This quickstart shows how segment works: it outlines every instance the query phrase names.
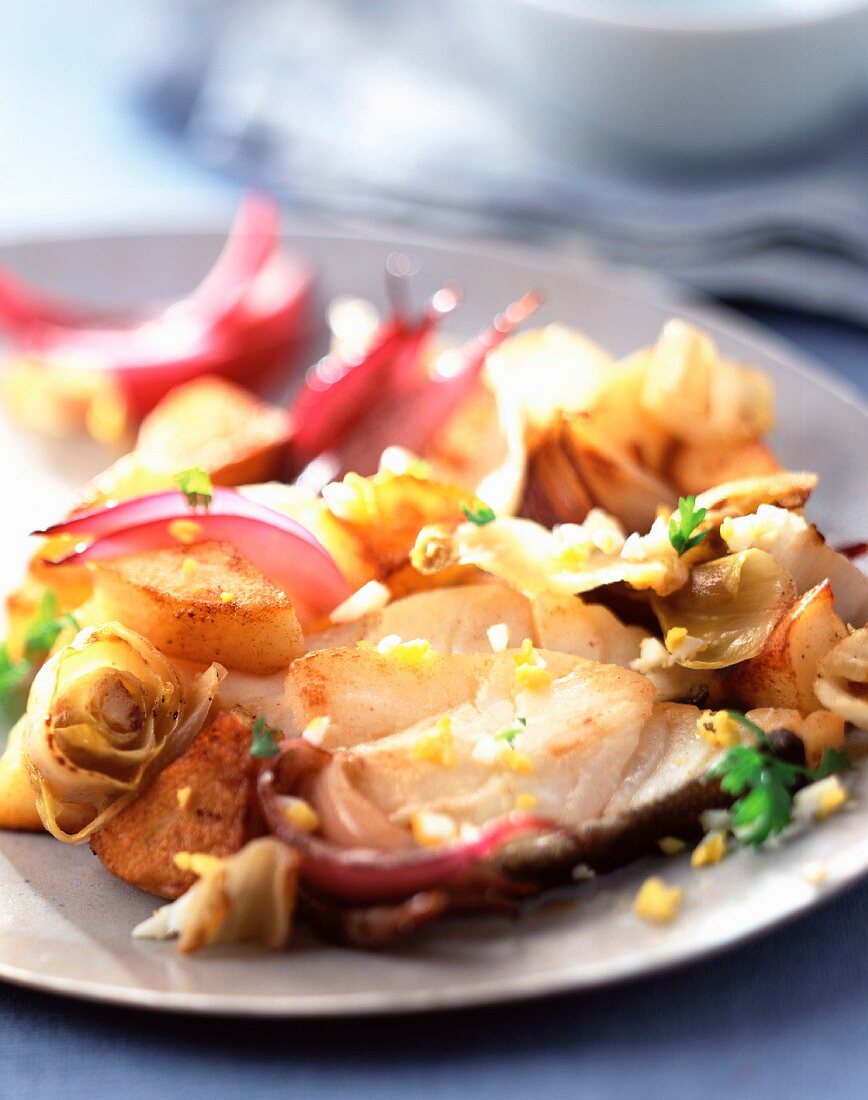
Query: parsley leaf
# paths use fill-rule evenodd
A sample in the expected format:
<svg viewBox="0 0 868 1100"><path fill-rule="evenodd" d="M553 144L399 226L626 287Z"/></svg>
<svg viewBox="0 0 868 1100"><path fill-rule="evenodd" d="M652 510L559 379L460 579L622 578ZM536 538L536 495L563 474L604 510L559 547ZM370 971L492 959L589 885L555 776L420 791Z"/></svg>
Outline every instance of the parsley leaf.
<svg viewBox="0 0 868 1100"><path fill-rule="evenodd" d="M527 725L527 720L523 717L517 717L518 725L506 728L494 735L494 741L502 741L512 748L517 737L523 732Z"/></svg>
<svg viewBox="0 0 868 1100"><path fill-rule="evenodd" d="M54 645L61 632L69 626L77 632L80 628L79 623L71 613L58 613L57 597L53 591L48 590L43 594L35 617L25 628L23 643L23 657L13 662L6 644L0 644L0 709L8 720L17 717L25 703L23 690L28 684L40 664Z"/></svg>
<svg viewBox="0 0 868 1100"><path fill-rule="evenodd" d="M21 690L29 679L33 670L32 662L26 659L15 662L10 657L7 645L3 642L0 646L0 709L5 719L11 721L18 717L23 705Z"/></svg>
<svg viewBox="0 0 868 1100"><path fill-rule="evenodd" d="M751 732L755 740L754 746L740 745L733 746L709 773L709 778L719 778L722 791L739 796L732 806L733 833L742 844L757 845L780 833L789 825L792 815L792 791L802 779L815 781L851 767L846 755L838 750L825 749L819 767L811 769L780 759L777 755L773 744L762 729L740 712L728 711L729 716Z"/></svg>
<svg viewBox="0 0 868 1100"><path fill-rule="evenodd" d="M472 506L462 505L462 510L468 521L478 526L483 526L494 521L496 518L494 511L485 503L477 499Z"/></svg>
<svg viewBox="0 0 868 1100"><path fill-rule="evenodd" d="M72 613L58 613L57 597L53 591L49 590L44 593L39 606L36 618L29 623L25 631L24 646L25 657L31 659L39 659L49 652L60 634L66 627L71 627L77 632L81 627Z"/></svg>
<svg viewBox="0 0 868 1100"><path fill-rule="evenodd" d="M707 509L703 508L696 508L696 497L692 495L685 498L679 498L677 510L670 516L669 527L669 541L680 556L703 541L707 537L707 532L694 533L705 517Z"/></svg>
<svg viewBox="0 0 868 1100"><path fill-rule="evenodd" d="M193 467L179 472L175 475L173 480L186 499L188 506L193 510L201 506L205 511L209 508L212 500L213 490L211 479L207 471L200 467Z"/></svg>
<svg viewBox="0 0 868 1100"><path fill-rule="evenodd" d="M279 743L282 737L281 731L268 725L263 717L259 716L253 725L250 752L254 757L265 758L276 755L279 751Z"/></svg>
<svg viewBox="0 0 868 1100"><path fill-rule="evenodd" d="M824 748L819 766L810 773L811 778L816 781L843 771L853 770L853 766L845 754L840 750L828 748Z"/></svg>

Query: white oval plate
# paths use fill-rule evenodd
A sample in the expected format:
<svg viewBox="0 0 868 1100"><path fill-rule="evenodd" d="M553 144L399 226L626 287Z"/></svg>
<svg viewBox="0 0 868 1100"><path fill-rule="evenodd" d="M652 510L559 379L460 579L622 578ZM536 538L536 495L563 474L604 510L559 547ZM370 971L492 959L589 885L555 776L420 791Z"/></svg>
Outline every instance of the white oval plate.
<svg viewBox="0 0 868 1100"><path fill-rule="evenodd" d="M43 836L0 834L0 978L70 995L164 1010L282 1016L332 1015L421 1010L494 1002L598 986L692 960L764 930L818 902L868 870L868 766L854 777L852 808L770 852L738 852L713 869L691 872L685 859L645 861L547 902L519 922L472 918L440 925L391 953L372 954L323 946L309 939L278 956L241 948L181 959L171 944L134 941L129 930L155 906L152 898L112 878L87 849L68 849ZM858 540L868 531L864 475L868 416L856 397L767 335L719 310L697 305L653 278L544 255L415 243L409 247L421 263L420 294L445 280L457 281L468 293L456 324L473 332L528 287L544 288L548 302L539 320L560 320L582 329L618 354L651 341L669 315L680 314L706 325L727 353L766 368L777 384L779 419L773 442L785 465L818 470L822 480L810 513L833 540ZM183 233L19 242L2 250L2 258L35 278L97 299L134 300L180 293L203 272L221 242L219 233ZM62 449L25 436L0 422L0 462L6 474L6 523L0 548L2 588L13 586L26 556L26 531L57 514L75 488L101 465L99 452L85 445ZM383 262L391 243L318 234L295 234L290 242L320 270L323 297L353 292L381 299ZM642 924L630 910L635 890L652 869L685 887L681 917L669 928ZM819 860L828 876L822 886L810 885L801 872Z"/></svg>

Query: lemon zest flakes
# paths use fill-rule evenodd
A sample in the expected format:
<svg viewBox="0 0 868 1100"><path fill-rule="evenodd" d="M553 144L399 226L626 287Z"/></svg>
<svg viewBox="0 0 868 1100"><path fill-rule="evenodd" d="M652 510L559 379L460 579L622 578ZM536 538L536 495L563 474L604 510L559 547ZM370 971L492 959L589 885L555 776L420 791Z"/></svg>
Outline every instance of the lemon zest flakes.
<svg viewBox="0 0 868 1100"><path fill-rule="evenodd" d="M519 793L516 798L515 806L517 810L526 811L534 809L538 804L538 797L530 793Z"/></svg>
<svg viewBox="0 0 868 1100"><path fill-rule="evenodd" d="M669 887L660 877L652 876L643 883L636 896L633 908L637 916L648 922L662 924L671 923L677 915L683 900L683 890L677 886Z"/></svg>
<svg viewBox="0 0 868 1100"><path fill-rule="evenodd" d="M198 541L203 533L202 525L193 520L183 518L174 520L170 523L168 529L170 535L180 543L184 545L191 545Z"/></svg>
<svg viewBox="0 0 868 1100"><path fill-rule="evenodd" d="M182 562L181 571L185 579L191 579L198 567L196 560L190 557L186 557Z"/></svg>
<svg viewBox="0 0 868 1100"><path fill-rule="evenodd" d="M446 767L454 767L457 762L457 756L452 728L452 719L447 715L443 715L438 719L434 728L420 735L413 747L413 756L418 759Z"/></svg>
<svg viewBox="0 0 868 1100"><path fill-rule="evenodd" d="M235 599L235 594L229 591L222 591L220 594L220 599L222 603L227 604L232 603Z"/></svg>
<svg viewBox="0 0 868 1100"><path fill-rule="evenodd" d="M742 728L740 724L733 719L729 712L724 710L716 711L705 710L697 720L697 731L713 748L728 749L740 744L741 738L740 733Z"/></svg>
<svg viewBox="0 0 868 1100"><path fill-rule="evenodd" d="M696 869L717 864L724 858L728 851L725 834L720 831L714 831L707 834L694 850L691 855L691 866Z"/></svg>
<svg viewBox="0 0 868 1100"><path fill-rule="evenodd" d="M529 639L524 639L518 651L513 656L516 667L516 683L521 689L534 691L549 686L553 678L544 659L537 653Z"/></svg>

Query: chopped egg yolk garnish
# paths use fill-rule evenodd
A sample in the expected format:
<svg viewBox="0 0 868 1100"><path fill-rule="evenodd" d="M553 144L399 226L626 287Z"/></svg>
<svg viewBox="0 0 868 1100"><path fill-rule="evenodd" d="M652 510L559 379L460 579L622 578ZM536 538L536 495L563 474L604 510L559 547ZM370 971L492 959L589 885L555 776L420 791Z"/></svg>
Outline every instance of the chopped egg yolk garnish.
<svg viewBox="0 0 868 1100"><path fill-rule="evenodd" d="M534 770L534 764L530 757L525 753L507 746L501 752L500 758L503 764L510 770L519 774L531 774Z"/></svg>
<svg viewBox="0 0 868 1100"><path fill-rule="evenodd" d="M413 754L415 758L447 767L454 767L457 761L451 718L445 714L439 718L433 730L427 731L420 736L413 747Z"/></svg>
<svg viewBox="0 0 868 1100"><path fill-rule="evenodd" d="M411 828L413 836L417 843L427 846L436 846L447 842L455 838L458 832L456 822L447 814L428 811L419 811L411 816Z"/></svg>
<svg viewBox="0 0 868 1100"><path fill-rule="evenodd" d="M822 793L816 815L818 819L822 820L835 812L845 804L847 800L847 793L844 787L836 780L835 784L829 786L829 788Z"/></svg>
<svg viewBox="0 0 868 1100"><path fill-rule="evenodd" d="M535 795L528 793L521 793L516 796L516 810L527 811L534 809L538 804L538 799Z"/></svg>
<svg viewBox="0 0 868 1100"><path fill-rule="evenodd" d="M334 482L324 487L322 495L329 509L337 518L353 523L371 523L376 517L377 511L375 489L369 480L353 472L347 474L341 482Z"/></svg>
<svg viewBox="0 0 868 1100"><path fill-rule="evenodd" d="M676 916L683 900L683 890L678 886L669 887L660 877L651 877L645 881L638 892L634 902L634 913L644 920L655 923L670 923Z"/></svg>
<svg viewBox="0 0 868 1100"><path fill-rule="evenodd" d="M559 551L557 557L557 564L562 568L569 571L581 571L586 565L590 555L591 546L589 541L569 540Z"/></svg>
<svg viewBox="0 0 868 1100"><path fill-rule="evenodd" d="M176 795L179 807L183 810L189 807L192 795L192 789L190 786L186 786L177 790Z"/></svg>
<svg viewBox="0 0 868 1100"><path fill-rule="evenodd" d="M709 744L716 748L730 748L740 743L741 738L740 734L742 726L731 717L727 711L704 711L697 721L697 731Z"/></svg>
<svg viewBox="0 0 868 1100"><path fill-rule="evenodd" d="M171 536L179 542L185 545L190 545L194 543L201 537L203 530L200 524L188 519L175 519L169 525L169 532Z"/></svg>
<svg viewBox="0 0 868 1100"><path fill-rule="evenodd" d="M669 856L673 856L683 851L686 846L685 842L679 838L667 836L662 838L658 842L658 846L663 854Z"/></svg>
<svg viewBox="0 0 868 1100"><path fill-rule="evenodd" d="M424 639L415 639L404 642L396 635L389 635L381 640L376 647L378 653L386 655L395 660L402 666L410 668L416 668L421 666L431 652L430 642Z"/></svg>
<svg viewBox="0 0 868 1100"><path fill-rule="evenodd" d="M518 652L514 656L516 668L516 682L519 687L526 690L536 690L549 686L552 681L552 676L545 662L534 649L530 640L525 638Z"/></svg>
<svg viewBox="0 0 868 1100"><path fill-rule="evenodd" d="M177 868L182 871L189 871L198 876L206 875L219 869L221 861L218 857L203 853L193 853L185 851L179 851L174 856L174 862Z"/></svg>
<svg viewBox="0 0 868 1100"><path fill-rule="evenodd" d="M197 562L192 558L188 557L183 560L181 569L183 576L187 579L191 578L196 571L197 567Z"/></svg>
<svg viewBox="0 0 868 1100"><path fill-rule="evenodd" d="M837 775L833 775L808 785L794 795L794 816L802 820L822 820L838 810L847 802L848 797L846 789L841 783Z"/></svg>
<svg viewBox="0 0 868 1100"><path fill-rule="evenodd" d="M286 796L281 799L280 806L282 815L289 825L301 832L308 834L317 831L320 826L320 821L316 812L308 802L301 798Z"/></svg>
<svg viewBox="0 0 868 1100"><path fill-rule="evenodd" d="M222 591L220 594L220 599L222 603L227 604L233 602L235 598L234 593L227 591Z"/></svg>
<svg viewBox="0 0 868 1100"><path fill-rule="evenodd" d="M691 856L691 867L699 868L719 863L726 855L728 850L724 833L717 831L708 834L694 850Z"/></svg>
<svg viewBox="0 0 868 1100"><path fill-rule="evenodd" d="M305 727L301 736L310 743L316 746L320 746L330 725L330 719L326 716L320 716L312 719Z"/></svg>
<svg viewBox="0 0 868 1100"><path fill-rule="evenodd" d="M674 651L688 636L688 632L686 628L682 627L673 627L668 630L665 639L665 646L670 653Z"/></svg>

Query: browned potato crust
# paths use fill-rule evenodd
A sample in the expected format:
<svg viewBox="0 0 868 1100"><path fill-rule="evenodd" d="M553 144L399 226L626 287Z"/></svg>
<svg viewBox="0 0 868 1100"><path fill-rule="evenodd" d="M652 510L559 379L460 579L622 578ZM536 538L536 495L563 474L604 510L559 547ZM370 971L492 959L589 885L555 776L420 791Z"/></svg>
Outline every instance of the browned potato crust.
<svg viewBox="0 0 868 1100"><path fill-rule="evenodd" d="M727 678L728 688L741 703L753 707L794 708L804 716L822 708L813 691L818 661L839 641L846 636L846 628L834 609L834 601L830 584L827 580L802 595L779 621L762 650L757 656L734 667Z"/></svg>
<svg viewBox="0 0 868 1100"><path fill-rule="evenodd" d="M94 597L100 621L117 621L146 637L167 656L207 663L214 661L245 672L267 675L285 668L304 651L301 629L289 599L227 543L204 542L123 556L100 564L94 571Z"/></svg>
<svg viewBox="0 0 868 1100"><path fill-rule="evenodd" d="M202 377L171 391L141 423L136 449L144 464L153 469L165 469L172 473L191 466L201 466L209 472L214 483L228 486L264 481L277 476L289 429L289 416L283 409L267 404L242 387L218 377Z"/></svg>
<svg viewBox="0 0 868 1100"><path fill-rule="evenodd" d="M167 767L147 790L92 837L91 848L110 872L124 881L164 898L173 899L181 895L195 880L193 873L180 871L174 864L174 855L180 851L205 853L223 857L237 852L248 840L262 832L255 809L254 788L258 765L250 754L251 720L234 712L221 714L211 727L202 731L185 755Z"/></svg>

